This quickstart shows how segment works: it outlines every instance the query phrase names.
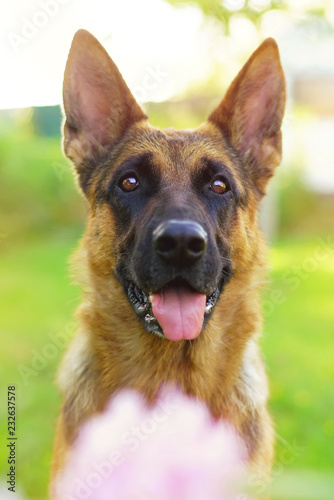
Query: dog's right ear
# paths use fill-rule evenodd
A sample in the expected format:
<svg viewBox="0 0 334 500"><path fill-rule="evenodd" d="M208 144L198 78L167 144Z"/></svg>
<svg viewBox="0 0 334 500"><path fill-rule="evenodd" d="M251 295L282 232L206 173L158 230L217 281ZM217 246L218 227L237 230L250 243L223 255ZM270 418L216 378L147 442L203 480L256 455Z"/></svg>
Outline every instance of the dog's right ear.
<svg viewBox="0 0 334 500"><path fill-rule="evenodd" d="M130 125L147 117L129 90L118 69L106 51L93 35L85 30L80 30L74 35L65 70L63 90L63 98L66 121L64 127L64 152L74 162L80 177L85 175L85 165L93 158L110 149L122 136Z"/></svg>
<svg viewBox="0 0 334 500"><path fill-rule="evenodd" d="M276 42L268 37L252 55L231 84L223 100L210 116L209 121L215 123L218 127L228 138L231 144L244 163L255 185L260 196L264 195L268 181L273 174L281 159L281 126L285 103L285 79Z"/></svg>

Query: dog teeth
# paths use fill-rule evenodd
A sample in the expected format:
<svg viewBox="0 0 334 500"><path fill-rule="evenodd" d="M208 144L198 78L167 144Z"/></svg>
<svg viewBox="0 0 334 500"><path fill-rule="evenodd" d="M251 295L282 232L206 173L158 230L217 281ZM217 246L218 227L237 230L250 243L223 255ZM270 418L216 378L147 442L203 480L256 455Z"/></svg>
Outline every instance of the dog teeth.
<svg viewBox="0 0 334 500"><path fill-rule="evenodd" d="M219 291L217 288L211 295L207 296L206 304L205 309L205 315L207 315L211 314L215 306L219 296Z"/></svg>
<svg viewBox="0 0 334 500"><path fill-rule="evenodd" d="M153 321L155 321L155 317L150 315L151 314L147 314L145 317L145 321L149 323Z"/></svg>
<svg viewBox="0 0 334 500"><path fill-rule="evenodd" d="M212 310L213 309L213 305L214 304L210 303L206 305L205 310L205 314L209 314Z"/></svg>
<svg viewBox="0 0 334 500"><path fill-rule="evenodd" d="M146 306L145 304L143 305L142 304L134 306L136 307L137 313L144 313L146 310Z"/></svg>
<svg viewBox="0 0 334 500"><path fill-rule="evenodd" d="M153 301L153 295L151 294L149 294L149 301L152 305Z"/></svg>

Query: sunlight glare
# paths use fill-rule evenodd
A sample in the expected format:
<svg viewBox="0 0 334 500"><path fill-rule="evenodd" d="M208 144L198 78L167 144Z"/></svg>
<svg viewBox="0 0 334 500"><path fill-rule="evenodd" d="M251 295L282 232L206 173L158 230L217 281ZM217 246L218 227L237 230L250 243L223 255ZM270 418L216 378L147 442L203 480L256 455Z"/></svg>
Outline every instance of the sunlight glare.
<svg viewBox="0 0 334 500"><path fill-rule="evenodd" d="M129 86L140 102L165 100L182 91L192 82L205 79L210 72L212 64L210 53L210 37L208 31L203 28L203 15L198 8L186 6L176 9L162 0L125 0L121 2L110 2L106 0L66 0L59 1L56 12L49 16L42 10L42 2L20 0L7 6L8 12L5 19L0 20L0 30L4 40L2 65L5 69L1 80L0 109L57 104L61 102L62 79L67 55L73 35L78 28L85 28L92 32L105 46L120 69ZM150 86L144 83L150 81Z"/></svg>

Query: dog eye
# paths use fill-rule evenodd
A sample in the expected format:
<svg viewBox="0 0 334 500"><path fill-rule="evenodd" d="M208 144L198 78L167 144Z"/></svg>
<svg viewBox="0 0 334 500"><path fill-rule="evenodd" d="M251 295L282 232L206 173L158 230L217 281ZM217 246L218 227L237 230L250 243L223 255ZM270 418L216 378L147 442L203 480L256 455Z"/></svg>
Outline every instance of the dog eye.
<svg viewBox="0 0 334 500"><path fill-rule="evenodd" d="M210 189L216 194L222 194L226 193L229 189L229 188L226 182L221 178L215 178L210 185Z"/></svg>
<svg viewBox="0 0 334 500"><path fill-rule="evenodd" d="M125 192L131 192L135 190L139 186L139 182L137 178L133 175L129 176L128 176L122 179L120 183L120 188Z"/></svg>

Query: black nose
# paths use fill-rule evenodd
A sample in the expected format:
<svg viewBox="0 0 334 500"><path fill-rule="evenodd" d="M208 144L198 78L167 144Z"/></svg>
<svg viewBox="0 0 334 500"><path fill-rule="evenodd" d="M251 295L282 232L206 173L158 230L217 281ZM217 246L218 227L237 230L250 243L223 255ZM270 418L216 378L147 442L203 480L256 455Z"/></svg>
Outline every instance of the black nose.
<svg viewBox="0 0 334 500"><path fill-rule="evenodd" d="M195 221L187 220L170 220L160 224L153 232L153 242L156 253L168 263L177 266L187 266L192 264L204 255L207 245L207 234L201 225Z"/></svg>

